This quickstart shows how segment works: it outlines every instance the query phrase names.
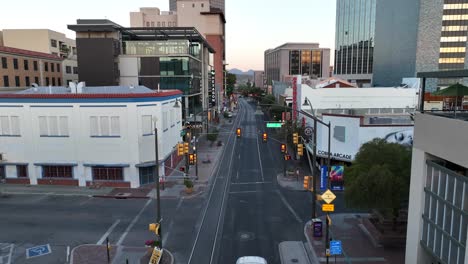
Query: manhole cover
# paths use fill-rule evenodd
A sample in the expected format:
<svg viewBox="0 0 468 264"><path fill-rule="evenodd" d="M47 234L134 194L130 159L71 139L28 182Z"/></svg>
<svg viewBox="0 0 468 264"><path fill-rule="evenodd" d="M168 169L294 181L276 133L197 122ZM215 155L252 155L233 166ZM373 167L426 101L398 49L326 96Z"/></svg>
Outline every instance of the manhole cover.
<svg viewBox="0 0 468 264"><path fill-rule="evenodd" d="M249 232L241 232L239 235L240 242L241 241L247 241L252 240L256 237L255 236L253 233Z"/></svg>

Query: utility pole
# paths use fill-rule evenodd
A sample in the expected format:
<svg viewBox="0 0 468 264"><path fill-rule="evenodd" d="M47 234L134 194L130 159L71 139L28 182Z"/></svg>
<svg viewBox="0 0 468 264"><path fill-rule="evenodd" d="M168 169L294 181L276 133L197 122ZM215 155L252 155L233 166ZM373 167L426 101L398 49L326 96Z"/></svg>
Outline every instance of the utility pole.
<svg viewBox="0 0 468 264"><path fill-rule="evenodd" d="M327 176L327 188L330 189L331 185L330 177L331 165L331 145L330 147L331 141L331 124L329 121L328 126L328 147ZM327 211L326 218L326 250L328 254L326 254L326 263L328 264L329 262L330 241L329 238L329 220L328 222L329 217L329 213Z"/></svg>
<svg viewBox="0 0 468 264"><path fill-rule="evenodd" d="M317 179L318 175L316 166L317 146L317 121L318 120L314 119L314 123L313 142L313 148L312 163L313 183L313 218L317 218L316 208L317 190Z"/></svg>

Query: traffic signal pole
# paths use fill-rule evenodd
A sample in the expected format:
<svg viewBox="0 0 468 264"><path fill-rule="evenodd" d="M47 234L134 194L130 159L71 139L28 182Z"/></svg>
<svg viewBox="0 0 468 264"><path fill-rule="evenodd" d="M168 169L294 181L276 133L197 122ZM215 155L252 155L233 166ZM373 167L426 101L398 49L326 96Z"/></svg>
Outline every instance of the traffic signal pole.
<svg viewBox="0 0 468 264"><path fill-rule="evenodd" d="M160 247L163 248L162 240L161 221L161 214L160 197L160 193L159 164L158 137L158 133L156 125L154 130L155 136L155 167L156 187L156 202L157 208L156 206L157 212L157 223L159 223L159 237Z"/></svg>

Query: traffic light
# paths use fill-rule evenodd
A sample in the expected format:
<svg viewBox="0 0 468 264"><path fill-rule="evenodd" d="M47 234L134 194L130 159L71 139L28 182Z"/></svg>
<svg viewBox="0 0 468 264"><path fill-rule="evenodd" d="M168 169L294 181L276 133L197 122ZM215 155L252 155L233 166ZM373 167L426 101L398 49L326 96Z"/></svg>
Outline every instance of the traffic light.
<svg viewBox="0 0 468 264"><path fill-rule="evenodd" d="M183 142L184 153L187 154L189 153L189 144L190 143L186 142L184 144Z"/></svg>
<svg viewBox="0 0 468 264"><path fill-rule="evenodd" d="M195 164L194 159L195 161L195 157L194 154L189 154L189 163L190 165L194 165Z"/></svg>
<svg viewBox="0 0 468 264"><path fill-rule="evenodd" d="M308 176L304 176L303 185L304 189L309 190L310 188L310 177Z"/></svg>
<svg viewBox="0 0 468 264"><path fill-rule="evenodd" d="M193 155L194 159L193 157L194 163L195 165L197 162L197 155L195 152Z"/></svg>
<svg viewBox="0 0 468 264"><path fill-rule="evenodd" d="M298 144L299 142L299 140L298 133L293 133L293 144Z"/></svg>
<svg viewBox="0 0 468 264"><path fill-rule="evenodd" d="M303 144L298 144L297 146L297 150L298 156L303 156Z"/></svg>
<svg viewBox="0 0 468 264"><path fill-rule="evenodd" d="M149 224L149 231L151 231L155 233L155 234L159 236L160 235L159 231L160 227L160 224L158 223L153 223Z"/></svg>
<svg viewBox="0 0 468 264"><path fill-rule="evenodd" d="M263 133L263 141L266 142L267 142L268 136L268 134L267 133Z"/></svg>
<svg viewBox="0 0 468 264"><path fill-rule="evenodd" d="M183 143L179 143L178 145L177 143L177 150L178 156L183 156L184 154L184 145Z"/></svg>
<svg viewBox="0 0 468 264"><path fill-rule="evenodd" d="M285 144L281 144L281 151L282 153L286 153L286 145Z"/></svg>
<svg viewBox="0 0 468 264"><path fill-rule="evenodd" d="M241 128L237 128L236 132L237 136L237 137L241 137Z"/></svg>

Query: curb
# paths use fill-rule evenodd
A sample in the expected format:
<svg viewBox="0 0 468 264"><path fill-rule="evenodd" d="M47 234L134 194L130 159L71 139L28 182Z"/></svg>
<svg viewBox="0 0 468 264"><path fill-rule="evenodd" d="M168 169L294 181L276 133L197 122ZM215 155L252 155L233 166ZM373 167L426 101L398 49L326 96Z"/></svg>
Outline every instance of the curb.
<svg viewBox="0 0 468 264"><path fill-rule="evenodd" d="M79 245L75 247L71 250L69 263L72 264L73 264L73 258L75 250L83 246L92 246L97 244L81 244L83 245Z"/></svg>
<svg viewBox="0 0 468 264"><path fill-rule="evenodd" d="M125 196L107 195L92 195L92 197L99 198L119 199L147 199L150 197L146 196Z"/></svg>
<svg viewBox="0 0 468 264"><path fill-rule="evenodd" d="M358 226L359 228L370 241L372 245L376 248L380 248L382 247L374 238L363 224L358 224Z"/></svg>
<svg viewBox="0 0 468 264"><path fill-rule="evenodd" d="M312 221L313 220L309 220L304 226L304 234L305 236L310 249L311 255L313 256L308 256L311 263L314 263L319 264L320 262L317 256L314 248L307 233L307 226L310 226ZM307 249L306 252L308 253Z"/></svg>
<svg viewBox="0 0 468 264"><path fill-rule="evenodd" d="M168 250L167 249L163 249L165 253L166 252L169 253L167 254L171 256L172 261L169 263L172 264L175 262L175 259L172 253Z"/></svg>

